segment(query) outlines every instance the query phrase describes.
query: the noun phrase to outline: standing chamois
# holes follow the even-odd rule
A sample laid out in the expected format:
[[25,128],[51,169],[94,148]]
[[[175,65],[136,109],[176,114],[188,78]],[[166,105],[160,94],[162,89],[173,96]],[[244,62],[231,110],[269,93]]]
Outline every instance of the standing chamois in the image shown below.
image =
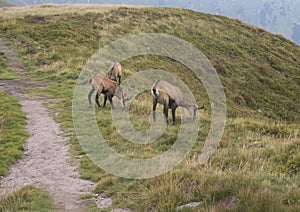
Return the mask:
[[116,81],[114,81],[100,74],[96,74],[89,80],[90,86],[91,84],[91,89],[89,92],[88,97],[89,105],[91,105],[91,96],[95,90],[97,91],[95,99],[95,102],[100,110],[99,97],[102,94],[100,93],[104,94],[104,102],[103,106],[105,107],[107,99],[109,99],[111,106],[112,109],[114,109],[113,101],[112,100],[113,96],[116,96],[121,102],[123,109],[125,106],[125,99],[121,88]]
[[167,124],[169,123],[168,120],[168,109],[171,109],[172,113],[172,118],[173,124],[175,121],[175,112],[178,106],[186,108],[190,113],[193,118],[196,118],[197,110],[202,108],[203,110],[204,106],[198,108],[197,105],[183,95],[181,91],[178,87],[174,86],[167,82],[162,80],[157,80],[153,85],[151,89],[151,93],[153,97],[153,117],[154,123],[156,120],[156,111],[157,103],[159,103],[163,105],[163,112],[166,118]]
[[108,74],[107,72],[107,77],[110,79],[115,81],[119,83],[120,86],[121,83],[121,78],[122,74],[121,70],[122,68],[120,63],[119,62],[115,62],[109,69]]

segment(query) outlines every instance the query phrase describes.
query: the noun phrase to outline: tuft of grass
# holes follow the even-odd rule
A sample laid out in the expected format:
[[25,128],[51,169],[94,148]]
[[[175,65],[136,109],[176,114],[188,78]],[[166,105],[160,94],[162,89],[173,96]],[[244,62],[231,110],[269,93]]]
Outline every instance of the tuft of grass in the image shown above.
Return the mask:
[[42,189],[32,186],[27,186],[17,191],[12,194],[3,196],[0,197],[0,211],[4,212],[19,211],[53,211],[54,207],[50,199],[49,198]]
[[278,150],[276,151],[274,157],[273,155],[275,161],[279,164],[278,168],[281,172],[286,173],[292,174],[296,174],[300,172],[300,141],[296,141],[284,147],[282,147]]

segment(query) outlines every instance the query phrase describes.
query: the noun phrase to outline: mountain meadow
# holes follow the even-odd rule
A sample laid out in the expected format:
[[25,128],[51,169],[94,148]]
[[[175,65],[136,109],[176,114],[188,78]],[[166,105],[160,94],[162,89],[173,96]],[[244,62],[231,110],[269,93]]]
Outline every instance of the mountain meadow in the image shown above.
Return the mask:
[[[53,84],[47,88],[27,89],[31,94],[49,98],[47,106],[61,125],[63,135],[69,138],[70,152],[80,162],[79,171],[82,178],[96,182],[97,186],[93,195],[81,197],[88,199],[101,193],[113,198],[113,204],[108,210],[115,208],[128,208],[134,211],[175,211],[178,206],[193,202],[202,202],[197,208],[190,209],[186,208],[182,211],[300,211],[300,205],[300,52],[300,47],[280,35],[274,35],[262,29],[225,17],[200,13],[182,9],[139,7],[87,5],[44,5],[33,7],[18,7],[0,8],[0,36],[16,54],[26,67],[26,77]],[[118,177],[108,173],[95,165],[82,149],[76,137],[72,119],[72,97],[77,78],[89,58],[100,49],[114,41],[132,35],[137,35],[142,33],[162,33],[172,35],[189,42],[204,53],[216,70],[223,85],[226,97],[227,114],[225,130],[218,148],[206,164],[200,165],[195,155],[201,152],[211,124],[211,111],[209,98],[201,81],[193,76],[188,68],[182,64],[169,58],[152,55],[143,55],[129,58],[121,61],[123,75],[122,80],[142,70],[159,69],[167,71],[181,79],[193,93],[199,106],[204,105],[205,109],[199,112],[200,127],[197,140],[191,152],[177,167],[165,174],[148,179],[134,180]],[[106,107],[96,111],[96,120],[100,131],[111,147],[121,154],[134,158],[152,158],[170,149],[176,140],[180,124],[180,116],[176,123],[167,127],[166,131],[156,142],[149,144],[134,144],[128,141],[117,132],[111,117],[109,102]],[[150,127],[149,118],[152,108],[152,97],[149,89],[130,101],[130,121],[137,131],[146,131]],[[37,208],[40,204],[34,196],[46,196],[39,188],[28,187],[30,195],[15,194],[14,201],[9,202],[8,198],[0,199],[0,208],[16,208],[10,205],[18,204],[17,210],[30,210],[30,204]],[[0,52],[0,79],[9,79],[18,78],[9,67],[4,54]],[[1,175],[7,175],[8,167],[21,155],[17,154],[7,154],[0,167]],[[6,115],[0,118],[0,134],[8,137],[12,132],[4,126],[14,118]],[[22,150],[21,146],[3,145],[8,139],[1,139],[1,153]],[[14,102],[13,110],[20,110],[15,99],[1,91],[1,103]],[[101,211],[92,201],[86,208],[91,211]],[[45,199],[44,210],[51,209],[49,201]],[[20,114],[20,124],[24,126],[24,117]],[[19,129],[22,133],[22,141],[27,134]],[[10,110],[0,105],[1,110]]]

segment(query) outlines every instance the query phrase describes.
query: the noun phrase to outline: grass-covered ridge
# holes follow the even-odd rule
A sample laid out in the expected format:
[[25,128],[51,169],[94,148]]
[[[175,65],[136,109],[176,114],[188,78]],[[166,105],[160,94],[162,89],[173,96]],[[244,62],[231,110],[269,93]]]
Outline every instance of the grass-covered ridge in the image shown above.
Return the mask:
[[[60,99],[59,103],[48,106],[58,112],[57,121],[61,122],[67,136],[71,137],[73,153],[81,156],[81,177],[98,182],[97,192],[103,192],[114,197],[114,205],[128,207],[138,211],[160,211],[173,210],[179,205],[194,201],[204,202],[198,209],[216,211],[231,209],[237,211],[296,211],[300,209],[299,161],[300,67],[300,47],[280,36],[271,34],[258,28],[244,24],[236,20],[178,9],[140,8],[130,8],[122,7],[105,11],[101,10],[85,12],[80,10],[69,13],[38,13],[38,15],[28,15],[28,11],[19,12],[17,16],[5,14],[0,19],[1,28],[0,35],[9,40],[27,66],[28,75],[57,82],[57,85],[44,90],[34,91],[47,96]],[[201,125],[197,142],[190,155],[174,170],[164,175],[147,180],[127,180],[110,175],[94,165],[85,155],[74,135],[71,113],[71,103],[74,86],[78,75],[87,61],[97,50],[113,41],[126,36],[149,32],[166,33],[188,41],[199,49],[208,57],[220,76],[227,98],[228,117],[225,131],[220,146],[209,163],[204,166],[197,165],[193,156],[201,150],[209,128],[210,121],[209,100],[200,80],[188,78],[190,70],[178,62],[156,56],[142,56],[120,61],[123,67],[124,78],[141,70],[154,69],[162,69],[176,75],[188,85],[200,104],[206,105],[208,109],[200,115]],[[131,156],[133,148],[139,157],[151,157],[169,149],[176,139],[179,124],[171,126],[158,142],[145,146],[132,144],[121,137],[116,131],[112,122],[109,107],[97,112],[97,121],[100,130],[111,146],[123,154]],[[146,130],[148,117],[151,110],[151,97],[149,93],[143,93],[137,99],[133,100],[130,115],[133,126],[140,131]],[[35,8],[42,11],[45,6]]]

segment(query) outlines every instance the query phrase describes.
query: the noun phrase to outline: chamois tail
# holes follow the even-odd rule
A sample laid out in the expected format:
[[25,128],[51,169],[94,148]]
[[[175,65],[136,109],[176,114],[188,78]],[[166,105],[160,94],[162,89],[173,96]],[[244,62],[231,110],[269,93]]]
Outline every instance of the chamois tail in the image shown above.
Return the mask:
[[160,80],[157,80],[153,86],[152,85],[152,89],[151,92],[153,96],[158,97],[159,96],[159,92],[156,88],[156,86]]

